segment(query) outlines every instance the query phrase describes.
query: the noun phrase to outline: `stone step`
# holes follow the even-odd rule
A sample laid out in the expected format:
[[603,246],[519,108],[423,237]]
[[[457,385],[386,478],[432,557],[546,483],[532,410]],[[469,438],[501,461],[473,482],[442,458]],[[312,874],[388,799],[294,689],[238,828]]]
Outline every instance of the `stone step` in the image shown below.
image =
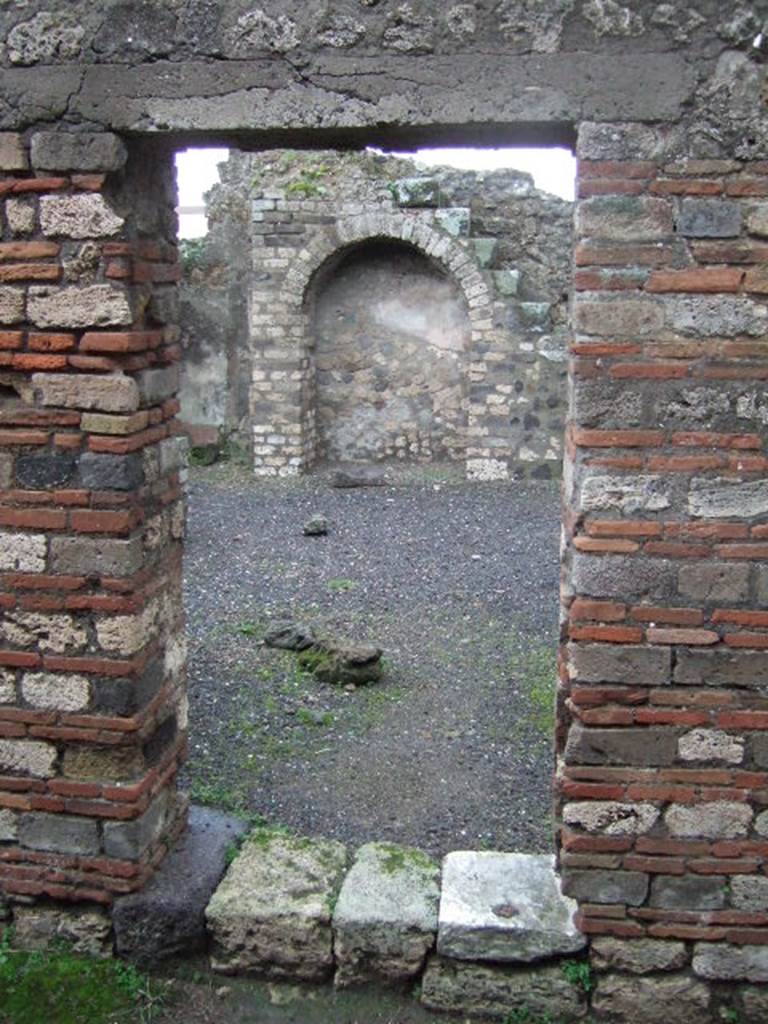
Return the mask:
[[344,880],[333,917],[337,966],[335,985],[341,987],[377,980],[392,983],[404,982],[416,977],[422,970],[428,953],[433,947],[436,935],[440,889],[440,869],[438,863],[419,850],[386,843],[369,843],[358,850],[352,867]]
[[573,923],[577,902],[562,895],[552,856],[484,851],[456,851],[444,858],[437,945],[438,954],[458,960],[524,962],[577,952],[586,946],[586,939]]
[[336,841],[290,836],[273,829],[257,829],[249,835],[206,908],[206,918],[213,945],[211,959],[212,969],[225,973],[252,973],[271,978],[321,981],[330,977],[334,966],[331,918],[347,867],[347,850]]

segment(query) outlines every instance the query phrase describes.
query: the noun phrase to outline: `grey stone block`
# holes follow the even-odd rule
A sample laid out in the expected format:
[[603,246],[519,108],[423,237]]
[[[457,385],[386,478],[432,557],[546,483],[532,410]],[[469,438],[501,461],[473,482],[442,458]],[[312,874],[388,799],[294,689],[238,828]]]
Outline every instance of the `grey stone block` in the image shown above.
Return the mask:
[[51,568],[55,573],[81,575],[131,576],[141,568],[143,561],[143,552],[140,538],[135,537],[128,540],[92,537],[52,537],[51,542]]
[[438,864],[420,851],[387,843],[370,843],[358,850],[352,867],[344,880],[333,916],[334,948],[337,965],[335,985],[341,987],[377,979],[389,982],[400,982],[418,975],[435,940],[440,892],[440,869]]
[[684,942],[649,939],[634,939],[628,940],[606,936],[597,936],[591,940],[590,948],[592,965],[598,970],[615,970],[638,974],[675,970],[685,967],[690,958]]
[[[600,511],[615,509],[629,515],[641,512],[655,512],[669,508],[671,501],[671,491],[670,482],[667,478],[657,475],[637,474],[630,477],[598,473],[582,478],[580,490],[580,508],[585,511]],[[617,394],[617,402],[621,403],[621,397]]]
[[694,945],[693,968],[695,973],[702,977],[713,980],[742,980],[754,982],[768,982],[768,946],[747,945],[737,946],[721,943],[702,943]]
[[420,177],[398,179],[394,184],[395,194],[397,203],[403,207],[436,207],[439,203],[440,188],[437,179]]
[[764,515],[768,510],[768,480],[757,480],[742,482],[725,479],[694,478],[691,482],[688,500],[688,510],[692,516],[704,518],[751,518]]
[[680,594],[700,602],[737,602],[747,599],[749,591],[749,573],[750,567],[747,563],[728,562],[700,561],[680,566],[678,577]]
[[669,977],[637,977],[615,974],[600,978],[592,1000],[593,1008],[600,1018],[615,1024],[658,1024],[663,1021],[667,1024],[690,1024],[707,1020],[710,996],[708,985],[682,974]]
[[179,387],[179,366],[173,365],[167,367],[143,370],[136,375],[135,379],[138,387],[142,405],[147,406],[158,404],[175,395]]
[[707,876],[689,875],[680,877],[659,875],[652,880],[651,887],[650,906],[674,910],[711,910],[726,907],[726,877],[721,875],[711,875]]
[[68,482],[74,474],[76,469],[76,461],[73,456],[62,454],[23,455],[17,458],[15,470],[17,481],[20,487],[32,489],[39,489],[62,486]]
[[31,163],[36,170],[103,172],[118,170],[125,164],[127,152],[122,140],[111,132],[55,132],[43,131],[34,133],[31,142]]
[[246,841],[206,908],[206,918],[213,943],[211,963],[215,970],[230,973],[245,971],[270,977],[317,981],[328,977],[333,969],[331,910],[338,896],[347,864],[347,850],[338,842],[285,835],[257,829]]
[[108,856],[116,859],[137,860],[160,834],[166,821],[168,806],[167,794],[160,794],[141,816],[130,821],[105,822],[103,836],[104,853]]
[[468,236],[470,228],[470,209],[467,207],[444,207],[435,211],[435,220],[440,227],[453,237],[464,237]]
[[765,912],[768,908],[768,878],[756,875],[746,875],[740,876],[736,875],[730,880],[731,904],[737,909],[754,912]]
[[706,686],[760,688],[768,685],[768,651],[730,650],[696,650],[689,648],[678,648],[674,673],[674,682],[686,685]]
[[114,903],[112,917],[115,934],[116,952],[121,956],[144,966],[171,956],[189,954],[205,948],[207,940],[204,910],[225,870],[228,851],[248,828],[243,821],[218,811],[193,805],[190,809],[187,828],[148,885],[141,892],[118,898]]
[[144,476],[141,457],[135,454],[119,455],[86,452],[79,459],[81,481],[84,487],[93,490],[132,490],[140,486],[144,481]]
[[441,955],[463,960],[486,960],[512,962],[525,962],[549,956],[575,952],[584,947],[586,940],[573,923],[576,904],[562,895],[552,856],[510,853],[457,851],[449,854],[444,859],[438,930],[437,949]]
[[101,851],[97,821],[85,818],[61,814],[51,814],[39,812],[31,812],[20,815],[18,822],[18,831],[19,841],[22,846],[36,850],[77,855],[98,855]]
[[597,683],[605,682],[647,686],[667,685],[670,681],[672,661],[670,648],[635,645],[571,643],[568,648],[570,677],[580,682]]
[[489,1017],[512,1021],[516,1010],[520,1015],[520,1020],[551,1020],[569,1024],[584,1017],[584,1008],[577,988],[567,980],[559,964],[526,966],[518,966],[456,961],[434,955],[430,959],[422,981],[421,1002],[431,1010],[471,1016],[471,1020]]
[[16,906],[14,913],[14,944],[24,950],[46,950],[52,943],[64,941],[77,954],[108,958],[112,953],[111,923],[108,912],[91,904],[68,906],[39,904],[35,906]]
[[[497,238],[488,238],[476,237],[471,239],[471,245],[474,250],[477,263],[480,267],[485,268],[489,267],[493,262],[498,244]],[[507,275],[514,272],[506,271]],[[505,273],[500,271],[494,273]]]
[[705,338],[714,335],[729,337],[741,334],[757,337],[765,333],[767,324],[764,304],[743,296],[721,295],[665,295],[662,299],[666,327],[682,334]]
[[568,764],[653,766],[670,765],[675,761],[677,750],[677,735],[671,730],[660,728],[588,728],[575,721],[570,728],[566,744],[565,759]]
[[640,906],[644,901],[648,892],[649,876],[642,872],[614,870],[587,870],[566,868],[563,872],[562,888],[564,893],[580,902],[586,902],[612,904],[626,904],[630,906]]
[[0,488],[8,488],[12,485],[14,466],[14,458],[9,452],[0,453]]
[[654,602],[661,602],[673,598],[676,593],[677,572],[675,564],[665,559],[655,558],[638,559],[617,555],[597,555],[575,552],[572,558],[572,587],[574,592],[583,596],[598,597],[614,597],[627,601],[639,601],[645,598]]
[[741,209],[738,203],[732,200],[687,198],[682,201],[677,222],[678,233],[687,237],[725,238],[738,236],[741,231]]
[[749,745],[751,752],[753,764],[757,768],[768,768],[768,735],[764,733],[752,733],[749,737]]
[[[511,297],[518,295],[520,280],[520,271],[516,269],[504,269],[491,272],[495,287],[500,296]],[[485,265],[481,261],[481,266]],[[478,239],[476,242],[483,241]]]

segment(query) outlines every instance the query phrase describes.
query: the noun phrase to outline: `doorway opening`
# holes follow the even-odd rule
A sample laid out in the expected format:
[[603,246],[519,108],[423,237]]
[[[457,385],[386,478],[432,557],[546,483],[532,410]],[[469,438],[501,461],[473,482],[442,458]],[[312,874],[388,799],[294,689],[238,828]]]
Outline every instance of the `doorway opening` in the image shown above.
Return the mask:
[[[355,195],[338,244],[329,242],[325,194],[305,194],[329,181],[307,177],[306,168],[327,163],[326,153],[292,157],[236,154],[212,195],[213,228],[187,266],[186,293],[202,297],[206,274],[228,302],[247,291],[248,334],[234,345],[257,383],[263,351],[306,342],[306,376],[296,393],[311,411],[314,472],[253,477],[251,462],[260,443],[270,444],[252,391],[242,431],[190,437],[194,451],[215,443],[228,459],[191,467],[185,580],[190,648],[190,754],[185,780],[195,799],[249,812],[305,833],[323,834],[356,845],[373,838],[419,846],[437,854],[460,848],[549,850],[559,534],[558,471],[560,452],[547,436],[549,471],[512,469],[480,487],[466,479],[467,448],[473,457],[470,431],[481,400],[500,430],[517,433],[522,447],[543,436],[545,413],[564,400],[565,363],[551,358],[561,384],[556,398],[533,394],[528,371],[566,330],[560,284],[544,264],[547,246],[567,264],[571,251],[558,232],[569,211],[554,204],[530,224],[536,189],[517,174],[517,197],[500,197],[502,175],[491,171],[484,208],[470,199],[477,180],[464,179],[460,202],[415,208],[434,244],[398,234],[414,207],[400,206],[367,226]],[[268,647],[263,640],[273,623],[287,620],[353,644],[379,645],[384,651],[382,680],[369,686],[328,686],[304,669],[294,653]],[[282,234],[283,244],[236,244],[243,259],[239,290],[222,275],[224,244],[224,209],[232,223],[316,227],[320,242],[294,231],[260,233],[261,240]],[[472,284],[460,289],[449,254],[467,251],[496,308],[478,352],[477,322],[469,319]],[[340,460],[375,462],[385,485],[343,489],[331,486],[333,465]],[[274,209],[280,189],[254,173],[254,161],[279,163],[307,187],[287,196],[288,210]],[[485,234],[437,232],[435,214],[468,208]],[[280,286],[297,304],[274,326],[263,294],[281,274]],[[437,396],[445,398],[437,426],[454,425],[455,450],[435,428]],[[399,427],[398,408],[413,434],[388,436],[375,417]],[[316,514],[328,521],[325,536],[305,536],[303,527]],[[492,229],[497,235],[491,261],[477,268],[477,257]],[[522,261],[525,233],[536,230],[539,249]],[[478,364],[501,352],[491,383]],[[434,334],[434,366],[425,360],[424,335]],[[247,184],[240,206],[230,197],[235,180]],[[542,299],[541,283],[560,289],[556,302]],[[283,269],[255,259],[267,249],[272,260],[288,259]],[[503,281],[518,286],[510,297],[493,290]],[[371,319],[395,329],[388,337],[373,329]],[[416,432],[420,412],[430,428]]]

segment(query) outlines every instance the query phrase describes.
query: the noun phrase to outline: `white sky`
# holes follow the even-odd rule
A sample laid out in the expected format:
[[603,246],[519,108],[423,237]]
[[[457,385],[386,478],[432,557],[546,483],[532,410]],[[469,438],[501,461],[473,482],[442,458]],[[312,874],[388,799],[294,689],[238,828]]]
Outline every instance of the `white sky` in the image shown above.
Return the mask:
[[[439,164],[474,170],[490,170],[505,167],[512,167],[532,174],[537,188],[570,200],[574,199],[574,188],[576,168],[574,155],[565,148],[474,149],[470,148],[454,149],[422,149],[414,154],[401,154],[430,165]],[[178,153],[176,159],[180,207],[199,207],[204,205],[203,194],[219,180],[217,165],[228,158],[228,149],[191,149]],[[180,237],[190,238],[205,235],[207,228],[204,214],[180,214]]]

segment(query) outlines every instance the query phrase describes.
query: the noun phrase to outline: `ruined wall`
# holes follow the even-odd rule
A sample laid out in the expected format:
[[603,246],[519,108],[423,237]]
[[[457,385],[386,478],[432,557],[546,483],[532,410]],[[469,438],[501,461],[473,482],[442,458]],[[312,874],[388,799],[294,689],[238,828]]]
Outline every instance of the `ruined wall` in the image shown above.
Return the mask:
[[218,443],[224,435],[235,434],[245,439],[249,438],[248,408],[251,371],[250,347],[248,341],[247,302],[251,268],[251,256],[247,242],[250,235],[249,183],[242,176],[242,162],[231,160],[219,166],[222,183],[208,194],[207,209],[208,231],[205,237],[182,244],[182,275],[179,291],[182,358],[179,394],[180,406],[179,417],[193,445]]
[[403,245],[376,241],[353,248],[315,287],[315,310],[310,323],[315,347],[317,453],[318,459],[351,460],[462,458],[466,433],[466,386],[470,328],[466,309],[456,286],[415,250]]
[[[563,885],[578,898],[598,977],[591,1006],[607,1019],[719,1020],[726,1007],[753,1021],[764,1017],[768,971],[765,822],[766,624],[763,607],[768,515],[763,409],[768,131],[760,10],[746,5],[580,2],[520,3],[455,5],[436,14],[422,4],[245,6],[195,0],[176,4],[73,4],[54,12],[37,2],[2,10],[2,284],[0,299],[5,364],[18,378],[3,394],[2,599],[4,630],[0,754],[3,896],[103,899],[145,881],[183,817],[172,783],[184,736],[183,669],[178,618],[180,514],[170,435],[177,341],[166,132],[178,139],[243,135],[253,146],[408,138],[414,141],[516,130],[552,139],[578,126],[579,181],[570,413],[565,483],[564,638],[557,732],[558,828]],[[320,251],[308,249],[286,275],[279,353],[287,409],[305,387],[306,359],[290,342],[306,330],[294,297],[308,286]],[[419,225],[413,236],[473,294],[468,315],[481,341],[492,329],[490,292],[451,242]],[[74,242],[98,255],[95,283],[66,280]],[[363,217],[343,237],[351,245],[372,234]],[[341,33],[340,16],[361,27]],[[407,218],[394,215],[402,241]]]
[[[235,153],[222,169],[227,181],[209,194],[215,225],[183,287],[182,327],[190,355],[205,349],[207,357],[188,359],[181,390],[182,416],[188,422],[215,422],[195,395],[220,397],[214,406],[223,424],[232,380],[246,381],[250,363],[254,372],[254,432],[256,471],[265,474],[299,470],[297,446],[268,442],[270,436],[294,437],[286,427],[302,432],[308,459],[464,459],[470,476],[490,478],[531,473],[540,476],[559,472],[565,405],[566,324],[571,245],[572,205],[535,189],[530,176],[511,170],[481,173],[432,168],[371,153],[302,153],[286,150],[247,156]],[[319,242],[324,254],[304,300],[308,318],[304,340],[308,366],[305,395],[311,424],[301,424],[302,408],[282,416],[282,390],[272,389],[269,367],[258,353],[273,340],[281,287],[297,254]],[[387,242],[375,214],[398,214],[456,240],[492,295],[491,330],[480,340],[471,337],[466,302],[454,278],[413,246],[413,239]],[[244,222],[250,196],[253,200],[250,337],[243,337],[242,309],[233,306],[234,321],[216,297],[243,292]],[[371,237],[349,253],[340,239],[336,253],[328,240],[349,218],[371,215]],[[394,322],[394,305],[406,299],[403,274],[409,279],[411,317]],[[220,312],[219,325],[212,323],[208,305]]]

